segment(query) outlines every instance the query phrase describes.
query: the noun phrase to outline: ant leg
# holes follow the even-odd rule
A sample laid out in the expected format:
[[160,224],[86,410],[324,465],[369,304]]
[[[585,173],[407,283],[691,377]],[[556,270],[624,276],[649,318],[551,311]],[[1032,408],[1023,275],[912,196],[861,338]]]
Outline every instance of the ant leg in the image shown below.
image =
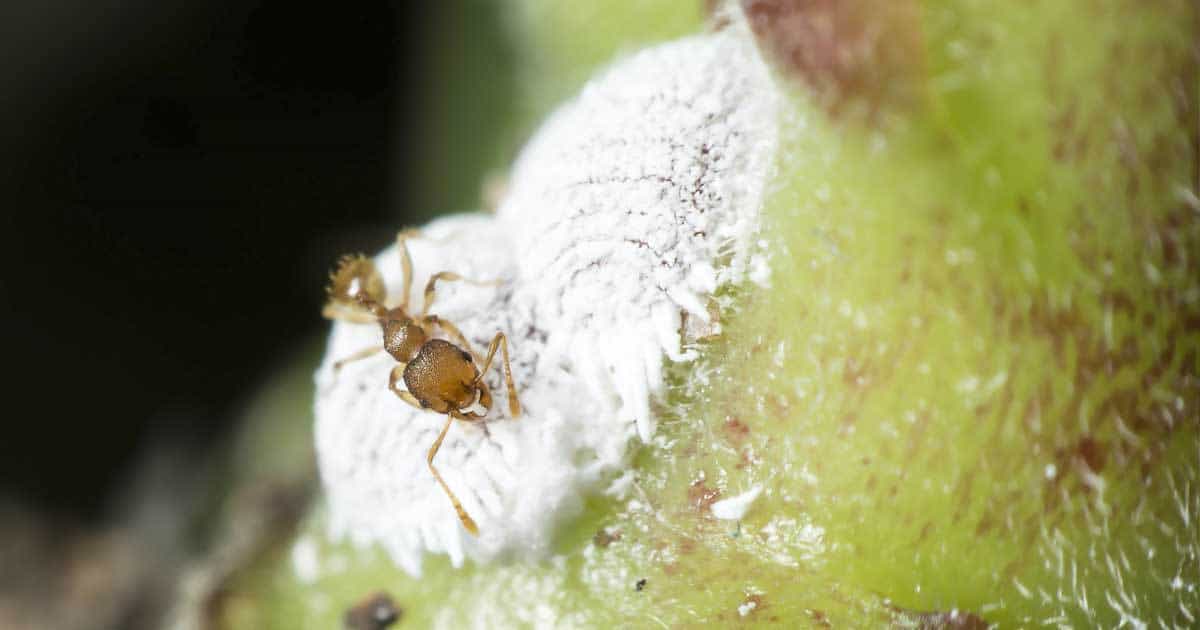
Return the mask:
[[502,351],[503,361],[502,365],[507,389],[510,412],[513,418],[519,417],[521,409],[512,378],[506,337],[503,332],[497,332],[489,346],[488,352],[476,381],[481,384],[483,375],[489,369],[498,345]]
[[409,392],[393,388],[392,392],[396,393],[399,398],[410,405],[422,411],[426,410],[414,396]]
[[485,418],[486,414],[482,415],[474,412],[464,412],[452,409],[448,412],[455,418],[469,423],[477,423],[483,431],[486,438],[490,439],[491,437]]
[[489,281],[479,281],[464,277],[454,272],[444,271],[433,274],[426,285],[424,293],[424,305],[420,313],[420,317],[427,314],[435,298],[436,283],[443,280],[448,281],[459,281],[478,286],[498,286],[501,282],[497,280]]
[[448,414],[445,425],[428,452],[427,463],[430,470],[452,503],[460,521],[466,530],[474,536],[478,536],[478,528],[476,524],[463,507],[458,499],[454,494],[433,465],[433,460],[439,449],[454,419],[454,414]]
[[424,411],[426,408],[409,392],[396,386],[397,382],[402,379],[403,372],[407,364],[403,363],[399,363],[390,371],[388,388],[403,401],[420,410]]
[[[477,364],[481,364],[481,359],[465,336],[457,326],[434,315],[430,315],[423,318],[423,323],[441,328],[459,346],[468,350]],[[432,335],[432,331],[428,331],[427,334]]]
[[365,348],[335,362],[333,366],[335,373],[341,370],[346,364],[367,358],[383,350],[383,346],[374,346]]
[[412,279],[412,263],[411,256],[406,243],[407,240],[418,236],[419,232],[414,229],[400,231],[397,235],[397,247],[399,252],[402,277],[401,299],[399,307],[407,311],[408,303],[411,291]]
[[[451,412],[447,418],[447,422],[428,452],[427,461],[430,470],[451,501],[464,528],[473,535],[478,536],[478,527],[466,511],[433,465],[433,459],[440,447],[447,433],[452,420],[456,417],[469,421],[473,420],[460,413]],[[398,388],[396,384],[402,375],[405,364],[400,364],[393,368],[389,377],[389,389],[405,402],[420,410],[426,409],[410,392]]]
[[[474,382],[478,390],[478,404],[487,409],[491,409],[493,403],[493,399],[489,387],[482,377],[485,372],[480,372],[477,376]],[[484,416],[476,416],[481,419]]]

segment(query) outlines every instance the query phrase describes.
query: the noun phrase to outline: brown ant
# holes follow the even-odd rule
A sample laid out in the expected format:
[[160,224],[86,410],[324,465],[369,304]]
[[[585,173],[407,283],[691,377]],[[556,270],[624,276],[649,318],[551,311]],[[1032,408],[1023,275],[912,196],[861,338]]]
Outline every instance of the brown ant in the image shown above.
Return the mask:
[[[347,363],[369,357],[384,350],[398,363],[391,370],[388,386],[398,397],[417,408],[447,415],[447,422],[427,453],[427,463],[430,470],[451,501],[464,528],[474,536],[479,528],[432,464],[454,418],[469,423],[482,421],[492,404],[492,396],[483,376],[491,366],[497,348],[501,349],[510,413],[514,419],[522,413],[512,378],[506,336],[498,331],[490,344],[481,369],[474,368],[478,359],[466,338],[454,324],[429,313],[438,281],[461,281],[479,285],[486,285],[447,271],[435,273],[425,286],[423,307],[415,316],[407,310],[412,280],[412,264],[406,241],[417,233],[404,230],[397,237],[402,275],[401,300],[396,306],[385,306],[386,289],[382,278],[372,261],[362,256],[345,256],[331,275],[323,314],[326,318],[358,323],[377,323],[382,330],[383,344],[364,349],[336,362],[333,369],[338,370]],[[477,402],[486,410],[482,414],[467,410]],[[454,342],[433,337],[437,329]],[[402,378],[407,391],[396,386]]]

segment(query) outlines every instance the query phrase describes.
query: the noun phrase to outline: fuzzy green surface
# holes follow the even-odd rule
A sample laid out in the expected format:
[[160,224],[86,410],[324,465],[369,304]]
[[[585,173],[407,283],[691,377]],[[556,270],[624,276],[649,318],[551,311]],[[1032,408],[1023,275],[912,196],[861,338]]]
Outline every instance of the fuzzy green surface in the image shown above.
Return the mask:
[[[336,628],[344,609],[374,590],[386,589],[405,610],[401,627],[525,626],[682,627],[740,623],[853,627],[898,623],[893,610],[968,610],[1004,627],[1055,624],[1108,627],[1134,619],[1153,624],[1195,626],[1200,598],[1200,208],[1196,205],[1197,15],[1189,2],[930,2],[924,6],[925,100],[916,111],[892,113],[883,131],[829,119],[798,95],[787,116],[780,173],[766,210],[772,263],[771,289],[744,287],[724,297],[737,305],[700,362],[673,368],[670,392],[660,410],[665,447],[643,447],[635,457],[636,482],[629,501],[590,498],[586,512],[561,530],[553,558],[451,569],[443,558],[430,558],[423,579],[408,578],[377,552],[326,542],[319,508],[300,534],[320,547],[321,577],[310,585],[296,580],[286,543],[235,582],[223,618],[234,628]],[[740,524],[714,520],[705,506],[759,484],[765,489]],[[574,40],[565,36],[545,50],[568,50]]]
[[415,140],[395,160],[396,171],[410,175],[400,179],[406,187],[395,191],[407,221],[420,224],[447,210],[460,210],[490,203],[483,176],[502,178],[521,144],[553,108],[576,92],[598,68],[645,46],[699,31],[704,18],[702,1],[682,0],[456,0],[440,4],[426,30],[427,35],[412,47],[421,52],[420,65],[425,70],[418,82],[403,87],[412,97],[419,124],[409,124]]
[[581,0],[573,3],[553,0],[516,0],[505,4],[507,25],[518,49],[519,69],[518,74],[522,95],[522,121],[534,125],[555,106],[575,93],[597,69],[612,62],[618,56],[635,52],[645,46],[698,32],[704,19],[704,0]]
[[775,199],[773,218],[779,232],[776,289],[739,320],[729,342],[744,353],[721,391],[726,413],[764,435],[755,454],[778,469],[766,476],[779,493],[755,507],[766,514],[800,514],[825,528],[824,581],[861,587],[909,610],[970,610],[1006,627],[1054,621],[1081,626],[1112,626],[1127,618],[1190,626],[1186,611],[1199,606],[1195,485],[1198,474],[1198,221],[1179,195],[1194,183],[1195,85],[1187,50],[1194,33],[1191,21],[1150,14],[1134,3],[1113,3],[1087,13],[1065,3],[1036,3],[1030,13],[996,11],[989,20],[966,20],[962,12],[929,6],[925,23],[929,46],[928,110],[884,134],[826,127],[819,113],[799,111],[790,126],[795,136],[783,161],[791,179]]
[[454,0],[435,4],[437,8],[429,12],[431,22],[422,26],[425,36],[408,45],[419,56],[406,62],[422,69],[415,83],[402,86],[412,120],[396,121],[400,130],[408,134],[393,161],[399,185],[394,194],[406,223],[421,224],[446,211],[479,207],[484,191],[483,174],[503,172],[518,144],[511,122],[517,111],[516,49],[498,26],[507,11],[503,4],[492,0]]

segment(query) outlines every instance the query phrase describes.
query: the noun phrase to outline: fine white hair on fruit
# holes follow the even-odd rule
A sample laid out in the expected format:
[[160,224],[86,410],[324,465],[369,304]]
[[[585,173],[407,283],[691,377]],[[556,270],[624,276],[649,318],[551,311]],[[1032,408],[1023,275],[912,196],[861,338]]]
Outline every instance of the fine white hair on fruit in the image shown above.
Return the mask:
[[[480,352],[497,330],[508,334],[513,374],[525,414],[509,419],[499,369],[486,375],[495,397],[486,428],[455,422],[434,462],[481,529],[478,539],[467,535],[424,461],[445,417],[409,407],[386,388],[393,359],[382,353],[333,371],[333,362],[380,342],[378,326],[335,322],[324,362],[317,373],[316,446],[334,534],[361,544],[380,544],[403,569],[417,575],[425,552],[446,553],[455,567],[468,556],[484,561],[505,552],[546,553],[554,526],[579,511],[580,496],[624,470],[631,441],[653,437],[652,400],[663,388],[663,362],[689,360],[683,348],[681,313],[707,322],[713,293],[762,265],[751,245],[775,150],[778,93],[743,24],[665,44],[632,55],[604,72],[550,118],[522,152],[496,215],[461,215],[436,221],[409,243],[415,272],[410,304],[420,305],[420,290],[432,273],[445,270],[497,284],[483,287],[462,283],[440,284],[434,313],[458,325]],[[394,302],[400,289],[400,258],[394,246],[375,258]]]
[[756,485],[747,491],[732,497],[714,502],[710,507],[712,515],[716,518],[724,520],[741,520],[762,491],[762,485]]

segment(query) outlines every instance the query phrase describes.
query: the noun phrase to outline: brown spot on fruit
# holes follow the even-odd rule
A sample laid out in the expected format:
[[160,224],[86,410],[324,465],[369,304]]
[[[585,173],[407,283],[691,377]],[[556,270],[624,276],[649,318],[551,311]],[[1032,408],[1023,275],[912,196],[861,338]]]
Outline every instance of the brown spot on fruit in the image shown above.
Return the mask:
[[745,469],[751,467],[756,463],[756,459],[750,449],[746,448],[741,451],[739,456],[739,460],[736,466],[737,469]]
[[717,501],[721,493],[718,489],[708,487],[705,483],[704,479],[698,479],[691,484],[688,489],[688,503],[702,513],[709,512],[712,504]]
[[738,609],[739,615],[745,617],[749,615],[758,613],[767,607],[764,598],[758,594],[748,594]]
[[742,6],[761,47],[784,69],[808,84],[832,114],[843,113],[851,102],[864,102],[872,115],[887,105],[908,105],[916,102],[924,73],[923,44],[920,23],[920,8],[916,0],[877,2],[870,0],[741,0]]
[[385,592],[379,591],[370,595],[353,607],[346,611],[343,619],[344,627],[348,630],[383,630],[391,626],[400,618],[402,611]]
[[1075,449],[1075,453],[1088,467],[1092,472],[1097,473],[1101,472],[1104,468],[1106,456],[1105,449],[1101,443],[1089,436],[1083,436],[1076,445]]
[[609,531],[601,527],[596,533],[593,538],[594,545],[599,548],[606,548],[614,542],[618,541],[623,537],[620,531],[609,532]]
[[737,444],[741,442],[749,435],[750,431],[749,427],[736,416],[727,416],[723,428],[728,440],[733,443]]
[[842,379],[844,384],[853,387],[865,387],[870,384],[869,367],[869,363],[862,361],[850,356],[846,361],[843,367]]
[[922,528],[919,534],[917,543],[922,543],[927,540],[933,529],[933,522],[927,522]]
[[986,630],[990,626],[983,618],[973,613],[957,610],[922,612],[895,608],[895,623],[904,627],[914,627],[920,630]]
[[811,609],[806,611],[812,620],[814,625],[823,628],[831,628],[833,627],[823,610],[816,609]]

